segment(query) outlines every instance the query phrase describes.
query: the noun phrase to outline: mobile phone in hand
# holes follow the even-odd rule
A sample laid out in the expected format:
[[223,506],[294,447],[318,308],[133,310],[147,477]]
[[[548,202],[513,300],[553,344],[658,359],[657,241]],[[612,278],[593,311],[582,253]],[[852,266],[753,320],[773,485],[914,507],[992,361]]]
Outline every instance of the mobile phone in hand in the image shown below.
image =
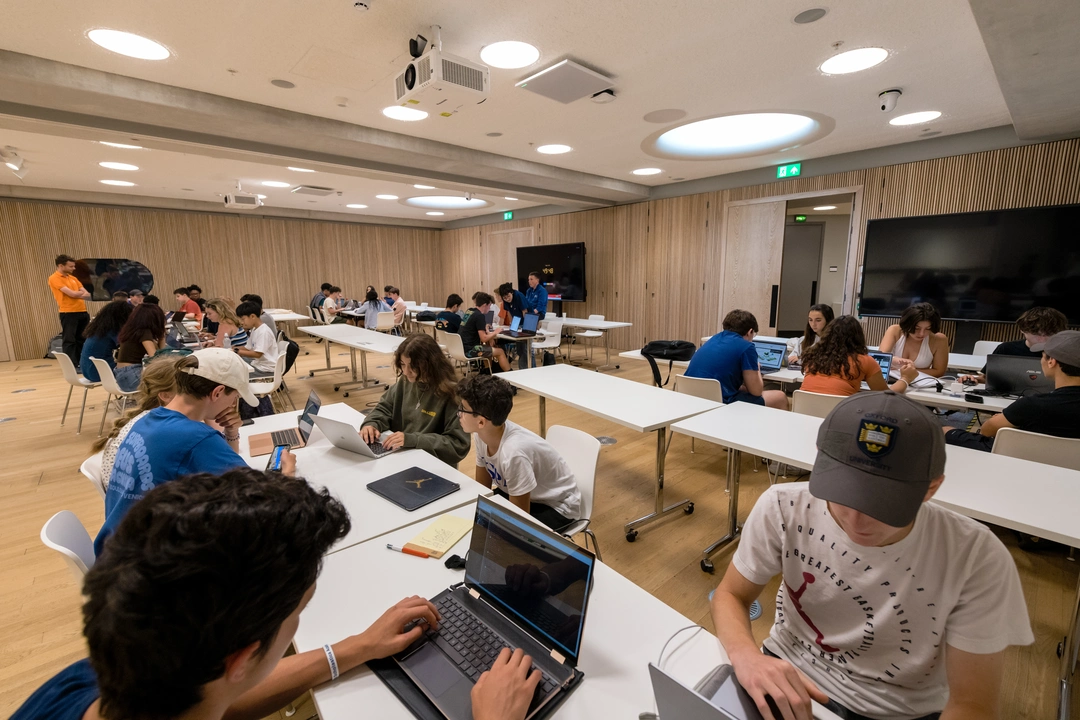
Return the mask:
[[270,455],[267,465],[266,471],[280,471],[283,453],[289,449],[290,445],[276,445]]

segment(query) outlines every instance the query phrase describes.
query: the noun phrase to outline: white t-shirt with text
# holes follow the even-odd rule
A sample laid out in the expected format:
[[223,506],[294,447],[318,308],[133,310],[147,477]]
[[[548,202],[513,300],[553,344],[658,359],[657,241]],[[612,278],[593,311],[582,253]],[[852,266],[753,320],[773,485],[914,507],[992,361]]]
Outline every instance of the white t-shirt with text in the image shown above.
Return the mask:
[[581,508],[581,495],[573,475],[565,460],[547,441],[531,431],[508,420],[504,426],[504,433],[500,444],[495,453],[489,454],[487,446],[477,433],[473,435],[476,452],[476,465],[486,468],[494,483],[504,492],[513,497],[530,493],[530,502],[537,502],[551,507],[568,519],[575,520],[580,518]]
[[253,367],[258,371],[273,373],[279,353],[275,335],[266,324],[262,324],[249,332],[245,348],[263,353],[260,358],[247,358]]

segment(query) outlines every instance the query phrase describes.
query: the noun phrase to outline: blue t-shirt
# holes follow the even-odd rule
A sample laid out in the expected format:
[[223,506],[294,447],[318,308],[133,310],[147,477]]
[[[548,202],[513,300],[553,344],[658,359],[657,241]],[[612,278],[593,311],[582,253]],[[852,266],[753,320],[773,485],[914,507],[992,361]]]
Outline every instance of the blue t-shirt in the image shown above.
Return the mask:
[[12,716],[10,720],[80,720],[89,708],[100,696],[96,676],[88,659],[83,659],[67,667],[36,690]]
[[84,343],[81,354],[80,363],[80,370],[85,379],[95,382],[100,382],[100,376],[90,358],[98,358],[106,361],[110,368],[115,369],[116,364],[112,353],[119,347],[116,333],[110,333],[106,335],[87,338]]
[[724,331],[711,337],[693,356],[684,374],[689,377],[717,379],[721,385],[723,401],[727,404],[743,384],[742,371],[759,369],[758,358],[754,344],[733,331]]
[[189,474],[205,472],[219,474],[231,469],[246,466],[244,460],[230,447],[221,434],[204,423],[193,421],[181,413],[162,407],[151,411],[134,425],[118,448],[105,500],[105,521],[94,543],[95,554],[100,555],[104,541],[115,529],[131,506],[157,485]]
[[548,303],[548,292],[541,283],[535,288],[530,287],[526,290],[525,297],[525,309],[529,311],[537,311],[541,319],[544,319]]

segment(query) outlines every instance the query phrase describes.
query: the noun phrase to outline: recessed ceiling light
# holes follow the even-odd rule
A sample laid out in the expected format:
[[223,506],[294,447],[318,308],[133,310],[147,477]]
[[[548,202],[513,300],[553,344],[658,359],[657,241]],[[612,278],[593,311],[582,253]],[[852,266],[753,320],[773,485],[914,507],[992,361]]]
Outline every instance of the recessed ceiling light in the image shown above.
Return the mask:
[[827,14],[827,10],[823,8],[812,8],[799,13],[793,18],[793,22],[797,24],[807,24],[815,22],[823,17]]
[[899,116],[894,118],[889,121],[891,125],[902,126],[917,124],[928,122],[936,119],[941,116],[941,112],[937,111],[920,111]]
[[135,171],[139,170],[139,167],[131,164],[115,162],[100,162],[99,166],[109,169],[125,171]]
[[267,199],[268,196],[261,194],[257,194],[257,196],[260,200],[264,200]]
[[286,182],[276,181],[263,181],[261,184],[264,186],[276,188],[285,188],[290,187],[290,183]]
[[396,105],[387,107],[382,110],[382,114],[388,118],[407,122],[423,120],[428,117],[428,113],[424,111]]
[[395,195],[390,194],[380,194],[375,196],[377,199],[386,200],[396,200],[400,197]]
[[122,149],[143,149],[142,146],[127,144],[118,143],[103,141],[99,141],[99,144],[105,145],[110,147]]
[[124,187],[131,187],[135,185],[135,183],[127,181],[117,180],[101,180],[100,183],[113,186]]
[[507,197],[509,196],[503,198],[506,200],[511,201],[516,201],[519,199],[514,197]]
[[475,209],[490,206],[490,202],[474,197],[469,198],[460,196],[420,196],[406,199],[404,203],[409,206],[435,210],[452,210]]
[[273,79],[269,82],[275,86],[284,89],[291,89],[295,88],[295,83],[287,80],[281,79]]
[[659,131],[648,137],[642,144],[642,149],[651,155],[668,158],[700,160],[750,156],[791,149],[824,136],[833,129],[833,122],[823,116],[815,118],[803,114],[769,112],[728,115],[690,122],[665,131]]
[[480,53],[481,60],[487,65],[502,69],[518,69],[534,64],[539,58],[540,52],[534,45],[519,41],[501,41],[485,46]]
[[150,39],[129,33],[110,29],[95,29],[88,33],[89,39],[101,47],[110,51],[133,58],[148,60],[162,60],[170,57],[170,51],[162,45]]
[[311,173],[315,172],[315,170],[297,167],[288,166],[287,169],[297,172]]
[[356,209],[365,209],[369,206],[362,204],[347,204],[346,206],[347,208]]
[[430,211],[425,213],[427,214],[425,215],[432,216],[443,216],[444,214],[443,212],[439,211]]
[[837,206],[833,205],[825,205],[821,206],[817,206],[812,209],[815,211],[826,211],[835,210]]
[[659,174],[663,172],[660,168],[641,168],[633,171],[632,170],[632,174],[642,176],[646,176]]
[[887,59],[888,51],[881,48],[869,47],[871,48],[861,48],[844,52],[834,56],[825,61],[820,67],[821,72],[828,74],[846,74],[861,71],[877,65]]
[[536,151],[545,154],[562,154],[570,152],[572,149],[570,146],[561,144],[551,144],[539,146]]
[[417,189],[425,190],[436,189],[434,188],[436,187],[427,185],[419,184],[414,184],[413,187]]

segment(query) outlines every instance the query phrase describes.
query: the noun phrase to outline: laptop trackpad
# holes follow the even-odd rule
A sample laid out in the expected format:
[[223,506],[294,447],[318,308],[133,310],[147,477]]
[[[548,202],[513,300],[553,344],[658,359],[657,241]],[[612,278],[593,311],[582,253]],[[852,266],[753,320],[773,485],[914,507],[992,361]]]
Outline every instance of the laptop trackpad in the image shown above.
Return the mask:
[[401,662],[426,689],[431,696],[439,701],[440,708],[451,717],[458,716],[453,710],[462,710],[464,719],[471,717],[471,709],[470,694],[473,684],[435,645],[428,643]]

